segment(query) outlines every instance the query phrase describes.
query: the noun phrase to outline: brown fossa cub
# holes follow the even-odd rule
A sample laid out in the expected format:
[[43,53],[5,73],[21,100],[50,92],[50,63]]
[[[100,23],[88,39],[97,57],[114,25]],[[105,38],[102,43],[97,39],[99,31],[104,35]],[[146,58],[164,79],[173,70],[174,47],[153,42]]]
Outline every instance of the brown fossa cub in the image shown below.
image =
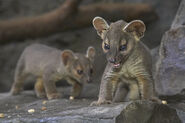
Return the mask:
[[95,54],[95,50],[93,47],[89,47],[86,54],[74,53],[70,50],[63,50],[63,51],[43,45],[39,44],[34,44],[32,45],[27,47],[23,52],[17,64],[15,72],[14,81],[14,82],[11,89],[11,94],[14,95],[19,94],[23,89],[23,85],[24,81],[28,75],[29,74],[35,75],[37,78],[37,80],[35,84],[35,90],[37,97],[42,98],[47,96],[48,99],[56,99],[61,97],[61,95],[57,92],[55,82],[58,80],[62,79],[66,79],[72,86],[72,90],[71,94],[70,99],[74,99],[76,97],[80,95],[82,88],[83,84],[86,83],[90,83],[91,81],[93,70],[93,63]]
[[99,35],[103,41],[102,44],[102,48],[106,56],[108,63],[103,74],[100,87],[99,97],[98,101],[93,102],[91,105],[97,105],[115,102],[134,100],[142,99],[159,101],[159,99],[155,96],[154,91],[154,84],[152,76],[152,60],[149,49],[139,40],[144,36],[145,28],[145,24],[140,20],[135,20],[128,23],[122,20],[116,22],[109,25],[107,23],[103,18],[99,17],[95,17],[93,21],[93,25]]

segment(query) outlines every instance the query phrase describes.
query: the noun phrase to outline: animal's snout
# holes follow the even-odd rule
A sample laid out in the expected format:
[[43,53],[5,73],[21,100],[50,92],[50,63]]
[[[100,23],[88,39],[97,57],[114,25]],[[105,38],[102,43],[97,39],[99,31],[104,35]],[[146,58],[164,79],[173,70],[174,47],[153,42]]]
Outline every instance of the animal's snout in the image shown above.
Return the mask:
[[116,61],[116,59],[114,58],[110,58],[109,61],[111,63],[115,63]]

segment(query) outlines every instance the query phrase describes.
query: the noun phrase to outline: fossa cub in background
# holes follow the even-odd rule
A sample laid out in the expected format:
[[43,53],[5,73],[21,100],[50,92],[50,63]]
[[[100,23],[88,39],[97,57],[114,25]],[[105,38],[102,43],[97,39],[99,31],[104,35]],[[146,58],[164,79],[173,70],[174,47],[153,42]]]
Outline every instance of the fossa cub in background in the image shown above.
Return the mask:
[[73,53],[71,50],[65,50],[63,51],[43,45],[39,44],[34,44],[32,45],[27,47],[23,52],[17,64],[15,72],[14,81],[14,82],[11,89],[11,94],[14,95],[19,94],[23,89],[23,85],[24,81],[29,74],[34,74],[37,78],[37,80],[35,84],[35,90],[37,97],[42,98],[42,97],[46,97],[49,99],[54,99],[59,98],[62,96],[57,92],[55,83],[56,81],[61,79],[65,79],[73,86],[71,94],[70,99],[74,99],[76,97],[80,95],[82,88],[83,84],[91,82],[92,75],[93,71],[93,65],[95,54],[95,50],[93,47],[89,47],[86,54]]
[[103,41],[102,44],[102,48],[106,56],[108,63],[103,74],[100,87],[99,97],[98,101],[93,102],[91,105],[98,105],[107,103],[111,103],[113,101],[117,102],[127,100],[135,100],[142,99],[160,101],[156,96],[155,98],[154,89],[154,84],[152,76],[152,60],[149,49],[139,40],[144,36],[145,28],[145,24],[139,20],[135,20],[128,23],[122,20],[116,22],[109,25],[107,23],[103,18],[99,17],[95,17],[93,21],[93,25],[97,32]]

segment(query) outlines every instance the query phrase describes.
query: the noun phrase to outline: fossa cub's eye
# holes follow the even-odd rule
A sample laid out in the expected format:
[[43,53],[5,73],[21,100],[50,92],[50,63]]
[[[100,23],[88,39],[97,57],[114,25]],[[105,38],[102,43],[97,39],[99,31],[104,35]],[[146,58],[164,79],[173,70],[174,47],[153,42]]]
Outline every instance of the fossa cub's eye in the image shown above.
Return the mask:
[[83,70],[77,70],[77,72],[80,76],[81,75],[83,74]]
[[93,74],[93,69],[90,69],[90,74]]
[[110,49],[110,45],[109,45],[105,43],[104,44],[104,48],[105,50],[109,50]]
[[121,50],[119,51],[123,51],[126,50],[126,45],[121,45],[119,49]]

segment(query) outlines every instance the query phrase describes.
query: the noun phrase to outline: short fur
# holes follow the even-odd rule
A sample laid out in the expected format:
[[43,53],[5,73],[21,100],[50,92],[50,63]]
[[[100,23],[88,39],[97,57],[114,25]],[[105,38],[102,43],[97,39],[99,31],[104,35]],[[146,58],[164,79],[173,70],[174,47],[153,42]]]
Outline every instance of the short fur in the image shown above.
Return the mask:
[[39,44],[34,44],[32,45],[27,47],[23,52],[17,64],[15,72],[14,81],[14,82],[11,89],[11,94],[14,95],[19,94],[23,89],[23,85],[24,81],[29,74],[35,75],[37,78],[37,80],[35,84],[35,90],[37,97],[41,98],[47,96],[48,99],[54,99],[59,98],[62,96],[57,92],[55,83],[56,81],[61,79],[65,79],[73,86],[72,90],[71,95],[73,98],[79,96],[81,92],[83,84],[87,82],[91,82],[93,67],[93,62],[95,54],[95,50],[93,47],[89,47],[86,54],[73,53],[71,50],[65,50],[63,51],[43,45]]
[[152,60],[149,49],[141,42],[139,41],[144,35],[145,30],[145,26],[143,22],[139,20],[135,20],[129,23],[122,20],[110,24],[110,27],[107,23],[103,18],[99,17],[94,17],[93,24],[98,34],[103,40],[102,45],[103,50],[106,55],[108,63],[105,69],[101,82],[100,88],[99,97],[98,101],[93,102],[92,105],[98,105],[114,101],[116,102],[143,99],[150,99],[154,100],[159,101],[155,96],[154,91],[154,84],[152,76]]

